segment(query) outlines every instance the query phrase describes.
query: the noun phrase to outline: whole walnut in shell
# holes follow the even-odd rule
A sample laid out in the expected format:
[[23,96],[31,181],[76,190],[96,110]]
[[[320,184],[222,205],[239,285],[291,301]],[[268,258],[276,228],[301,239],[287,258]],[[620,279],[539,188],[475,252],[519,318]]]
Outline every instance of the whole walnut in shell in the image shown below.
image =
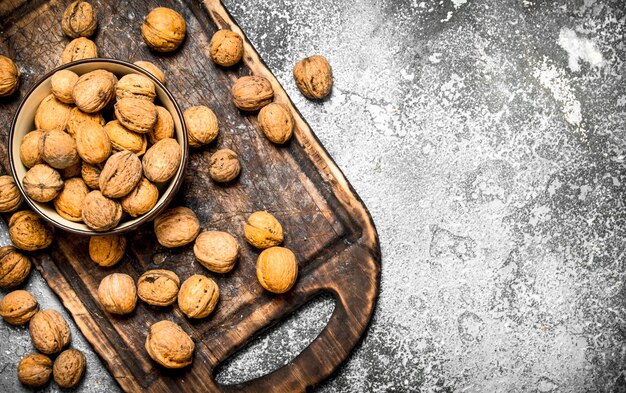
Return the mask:
[[5,246],[0,248],[0,288],[4,288],[15,287],[23,283],[28,276],[31,270],[31,261],[27,256],[21,253],[13,246]]
[[196,259],[206,268],[212,272],[221,273],[226,273],[232,270],[237,260],[239,253],[239,245],[234,237],[226,232],[216,231],[206,231],[199,234],[195,242],[193,251]]
[[78,222],[82,221],[82,205],[86,196],[89,192],[89,190],[82,178],[74,177],[65,181],[63,190],[59,194],[54,200],[54,205],[55,209],[60,216],[66,219],[74,222]]
[[64,103],[69,104],[73,104],[74,100],[72,96],[72,91],[74,86],[78,80],[78,75],[73,72],[69,70],[65,69],[56,72],[51,78],[51,90],[56,99]]
[[262,287],[271,292],[280,294],[289,291],[294,285],[298,275],[298,265],[295,256],[291,250],[281,247],[272,247],[262,251],[258,258],[256,270],[258,280]]
[[327,60],[322,55],[315,55],[304,59],[297,63],[293,70],[293,75],[297,85],[303,95],[310,99],[321,99],[326,97],[331,91],[333,83],[332,69]]
[[85,59],[96,58],[98,57],[98,52],[97,47],[95,43],[89,39],[84,37],[80,37],[73,40],[67,45],[62,54],[61,61],[62,64],[66,64],[71,62]]
[[166,79],[165,74],[159,67],[152,63],[147,61],[136,61],[134,64],[140,67],[151,74],[155,77],[162,83],[164,84],[166,83]]
[[142,37],[149,48],[158,52],[171,52],[177,49],[184,40],[186,32],[186,24],[184,18],[177,12],[171,9],[163,7],[157,7],[150,12],[146,17],[141,29]]
[[154,221],[154,229],[158,242],[165,247],[171,248],[183,246],[190,243],[198,236],[200,229],[200,223],[196,215],[191,209],[184,207],[176,207],[167,210],[158,216]]
[[99,177],[99,184],[102,195],[111,198],[120,198],[125,196],[134,189],[142,178],[142,167],[140,159],[136,155],[129,151],[122,151],[112,155],[106,162]]
[[112,149],[116,151],[122,151],[127,150],[139,156],[145,153],[147,146],[147,139],[145,134],[139,134],[129,130],[122,126],[119,121],[114,120],[107,123],[104,128],[111,142]]
[[104,267],[110,267],[118,263],[124,256],[126,248],[126,241],[125,236],[113,234],[115,235],[95,236],[90,237],[89,246],[89,254],[92,260],[98,265]]
[[168,306],[172,304],[176,301],[179,289],[180,281],[178,276],[173,271],[160,269],[146,271],[138,280],[137,289],[139,298],[150,305],[157,306]]
[[159,196],[159,192],[157,187],[144,177],[142,178],[136,187],[127,195],[121,199],[121,206],[124,211],[133,217],[136,217],[144,214],[150,211],[157,203]]
[[21,205],[23,201],[23,198],[19,190],[12,177],[7,175],[2,175],[4,176],[0,176],[0,213],[12,212],[18,209]]
[[64,131],[67,127],[68,122],[71,109],[71,106],[67,105],[56,99],[54,95],[50,94],[41,101],[36,111],[34,122],[37,129],[42,130],[59,130]]
[[32,353],[24,356],[19,362],[17,370],[18,379],[20,383],[28,387],[37,388],[45,386],[49,381],[52,373],[53,363],[51,359],[48,356],[37,353]]
[[111,155],[112,149],[110,138],[102,126],[95,122],[85,122],[76,132],[75,136],[76,145],[79,156],[84,161],[90,164],[97,164],[103,162]]
[[154,144],[163,139],[169,138],[173,138],[174,134],[174,123],[173,119],[171,115],[167,109],[161,106],[156,106],[157,112],[157,121],[154,126],[152,130],[148,133],[149,143]]
[[78,107],[74,107],[70,112],[67,127],[67,131],[73,138],[80,128],[84,127],[86,122],[94,122],[99,125],[104,126],[106,122],[103,116],[99,112],[93,113],[86,113],[81,111]]
[[26,167],[31,168],[38,164],[44,163],[44,161],[40,151],[40,143],[44,132],[40,130],[35,130],[26,134],[22,140],[20,147],[20,160]]
[[73,177],[78,177],[81,175],[82,161],[79,159],[75,164],[63,169],[59,171],[63,179],[69,179]]
[[99,189],[99,178],[101,170],[98,166],[83,162],[81,166],[81,176],[88,187],[92,189]]
[[171,138],[166,138],[157,142],[147,150],[142,159],[143,169],[145,177],[152,182],[157,183],[165,182],[174,176],[178,170],[181,163],[182,157],[181,147],[175,139]]
[[233,151],[229,149],[220,149],[211,156],[210,160],[209,173],[212,179],[217,182],[229,182],[235,179],[239,175],[241,168],[237,154]]
[[80,76],[72,91],[72,96],[77,107],[82,111],[86,113],[92,113],[99,112],[109,104],[115,95],[115,86],[117,82],[116,76],[110,72],[105,70],[95,70]]
[[52,243],[54,234],[53,227],[32,211],[24,210],[16,212],[12,215],[9,221],[9,233],[12,243],[17,247],[23,250],[32,251],[43,249],[47,247]]
[[67,36],[71,38],[88,37],[94,34],[98,24],[95,12],[91,4],[85,1],[73,1],[65,10],[62,19],[62,30]]
[[243,41],[242,37],[238,34],[228,29],[219,29],[213,36],[210,42],[210,54],[213,61],[217,64],[225,67],[229,67],[235,65],[242,59],[244,50]]
[[145,99],[150,101],[154,101],[156,94],[155,85],[149,77],[139,74],[128,74],[120,78],[116,86],[116,95],[118,100],[124,98],[134,98]]
[[64,131],[58,130],[52,130],[50,131],[45,131],[41,137],[40,142],[40,146],[41,156],[48,165],[56,169],[64,169],[73,165],[79,162],[79,157],[74,138]]
[[218,124],[217,117],[211,109],[205,106],[195,106],[187,109],[184,113],[184,119],[187,129],[188,140],[191,147],[199,147],[214,141],[218,134]]
[[213,279],[202,275],[193,275],[182,283],[178,296],[178,305],[180,309],[187,317],[197,319],[203,318],[212,313],[216,306],[219,298],[219,288]]
[[20,76],[21,75],[19,69],[15,63],[9,58],[5,56],[0,55],[0,97],[4,97],[12,94],[17,90],[19,86]]
[[25,193],[31,198],[38,202],[48,202],[54,199],[60,192],[63,189],[64,183],[59,172],[45,164],[38,164],[27,171],[22,181]]
[[258,76],[245,76],[238,79],[233,86],[231,90],[233,101],[236,107],[245,111],[255,111],[260,109],[273,101],[274,93],[271,83],[266,78]]
[[85,224],[94,231],[106,231],[115,227],[119,222],[122,216],[122,212],[121,205],[116,201],[103,196],[101,192],[96,190],[97,191],[91,191],[84,199],[82,207],[82,218]]
[[99,301],[103,308],[109,313],[122,315],[131,313],[135,309],[137,298],[137,294],[134,280],[129,275],[120,273],[113,273],[103,278],[98,289],[98,295]]
[[257,248],[263,249],[279,245],[283,240],[283,230],[281,225],[275,217],[269,213],[264,211],[257,211],[248,217],[248,219],[244,227],[244,236],[248,243]]
[[262,130],[267,138],[272,142],[278,144],[284,144],[291,138],[294,128],[294,120],[291,112],[286,105],[278,103],[271,103],[261,109],[258,116],[258,121]]
[[195,346],[194,342],[185,331],[176,324],[167,320],[163,320],[152,325],[147,336],[145,346],[146,350],[151,358],[161,366],[172,369],[176,369],[186,367],[192,363]]
[[8,323],[12,325],[23,325],[29,322],[32,317],[39,309],[38,302],[32,294],[23,290],[18,290],[8,293],[0,302],[0,316]]
[[70,343],[70,331],[69,326],[61,314],[56,311],[51,309],[47,309],[36,313],[31,319],[29,325],[29,330],[33,346],[39,351],[48,355],[58,353]]
[[85,373],[86,365],[86,359],[81,351],[74,349],[69,349],[62,352],[56,359],[53,366],[53,377],[58,386],[62,388],[71,388],[76,386],[80,381]]
[[151,131],[156,123],[157,119],[157,113],[156,106],[150,101],[144,99],[134,98],[123,98],[118,100],[115,106],[115,116],[123,126],[132,131],[140,133],[147,133]]

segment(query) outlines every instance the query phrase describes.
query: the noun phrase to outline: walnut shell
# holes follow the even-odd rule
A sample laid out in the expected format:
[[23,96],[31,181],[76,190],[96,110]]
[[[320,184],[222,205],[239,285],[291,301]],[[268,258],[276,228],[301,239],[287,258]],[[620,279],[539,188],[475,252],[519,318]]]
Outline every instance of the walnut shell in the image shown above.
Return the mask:
[[234,237],[226,232],[216,231],[206,231],[199,234],[195,242],[193,251],[196,259],[206,268],[212,272],[221,273],[226,273],[232,270],[237,260],[239,253],[239,245]]
[[69,344],[71,336],[69,326],[61,314],[56,311],[51,309],[47,309],[36,313],[31,319],[29,325],[29,330],[33,346],[39,351],[48,355],[58,353]]
[[216,306],[219,299],[219,288],[213,279],[205,276],[195,274],[184,281],[180,288],[178,296],[178,305],[180,309],[187,317],[197,319],[203,318],[212,313]]
[[103,278],[98,289],[98,295],[99,301],[102,306],[108,313],[121,315],[130,313],[135,309],[137,298],[137,294],[134,281],[130,275],[119,273],[113,273]]
[[185,123],[186,123],[189,146],[194,147],[199,147],[214,141],[218,134],[218,124],[217,117],[211,109],[205,106],[195,106],[187,109],[183,114]]
[[18,209],[21,205],[23,201],[23,197],[14,181],[12,177],[7,175],[2,175],[4,176],[0,176],[0,213],[12,212]]
[[22,290],[16,290],[7,294],[0,302],[0,316],[8,323],[12,325],[23,325],[29,322],[33,315],[38,312],[39,308],[38,303],[34,296],[29,292]]
[[248,217],[248,219],[244,227],[244,236],[248,243],[257,248],[263,249],[279,245],[283,240],[283,230],[281,224],[274,216],[267,212],[263,211],[257,211]]
[[73,1],[65,10],[62,19],[62,30],[67,36],[71,38],[88,37],[94,34],[98,23],[94,9],[90,3],[83,1]]
[[284,144],[291,138],[294,128],[294,120],[291,112],[286,105],[278,103],[271,103],[261,109],[258,116],[258,121],[261,128],[267,138],[272,142],[278,144]]
[[64,183],[59,172],[45,164],[38,164],[27,171],[22,181],[25,193],[32,199],[38,202],[48,202],[54,199],[60,192],[63,189]]
[[115,116],[123,126],[132,131],[140,133],[147,133],[151,131],[156,123],[157,119],[157,111],[155,105],[151,102],[147,100],[135,98],[123,98],[118,100],[115,106]]
[[97,236],[91,236],[89,242],[89,254],[92,260],[98,265],[104,267],[111,267],[118,263],[124,256],[126,248],[126,240],[123,235],[115,235]]
[[238,156],[235,152],[229,149],[220,149],[213,154],[210,159],[209,173],[212,179],[217,182],[229,182],[235,179],[239,175],[241,168]]
[[184,39],[186,34],[186,24],[184,18],[177,12],[171,9],[163,7],[157,7],[150,12],[142,25],[141,32],[143,39],[150,49],[160,52],[171,52],[175,50],[180,46]]
[[173,177],[178,170],[181,163],[182,157],[181,147],[175,139],[171,138],[167,138],[159,141],[149,148],[143,156],[142,161],[144,174],[147,179],[155,183],[161,183],[166,181]]
[[27,256],[21,253],[13,246],[5,246],[0,248],[0,288],[6,288],[15,287],[23,283],[28,276],[31,270],[31,261]]
[[184,330],[176,324],[167,320],[163,320],[152,325],[147,336],[145,346],[146,350],[151,358],[161,366],[172,369],[177,369],[185,367],[192,363],[195,346],[194,342]]
[[157,306],[168,306],[172,304],[176,301],[179,289],[180,281],[178,276],[174,272],[169,270],[156,269],[147,271],[138,278],[137,289],[139,298],[150,305]]
[[71,62],[85,59],[96,58],[98,57],[98,51],[97,47],[95,43],[89,39],[84,37],[80,37],[73,40],[67,45],[62,54],[61,61],[62,64],[66,64]]
[[40,130],[35,130],[26,134],[22,140],[20,147],[20,160],[26,167],[31,168],[36,165],[44,163],[44,161],[40,151],[40,141],[42,137],[44,132]]
[[242,59],[244,50],[243,41],[242,37],[233,31],[226,29],[219,29],[213,36],[210,42],[210,54],[213,61],[217,64],[225,67],[229,67],[235,65]]
[[85,182],[85,183],[89,188],[97,190],[99,189],[99,178],[101,170],[98,166],[83,162],[81,168],[81,176]]
[[89,192],[89,190],[82,178],[74,177],[65,181],[63,190],[59,194],[54,200],[54,205],[55,209],[60,216],[66,219],[74,222],[78,222],[82,221],[82,205],[85,198]]
[[62,388],[71,388],[76,386],[80,381],[85,373],[86,365],[86,359],[84,355],[81,351],[74,349],[69,349],[62,352],[56,359],[53,366],[53,377],[58,386]]
[[17,372],[19,382],[24,385],[33,388],[43,387],[49,382],[53,367],[53,362],[48,356],[36,353],[32,353],[24,356],[20,361],[18,365]]
[[36,111],[34,122],[37,129],[44,130],[59,130],[64,131],[67,127],[71,107],[56,99],[54,95],[50,94],[41,101]]
[[120,78],[116,86],[116,96],[118,100],[124,98],[136,98],[148,100],[152,102],[155,99],[156,95],[155,85],[149,77],[139,74],[128,74]]
[[101,192],[96,190],[97,191],[91,191],[84,199],[82,207],[82,218],[85,224],[94,231],[106,231],[117,226],[122,216],[122,212],[121,205],[116,201],[103,196]]
[[89,72],[80,76],[72,91],[72,96],[77,107],[82,111],[86,113],[92,113],[99,112],[109,104],[115,95],[115,86],[117,82],[116,76],[108,71],[100,69]]
[[109,137],[113,151],[122,151],[127,150],[139,156],[145,153],[147,146],[147,139],[145,134],[139,134],[129,130],[120,124],[118,120],[115,120],[108,122],[104,128]]
[[200,229],[200,223],[196,215],[191,209],[184,207],[176,207],[167,210],[158,216],[154,221],[154,229],[158,242],[165,247],[171,248],[183,246],[192,242],[198,236]]
[[297,85],[303,95],[310,99],[321,99],[326,97],[331,91],[333,83],[332,69],[327,60],[322,55],[315,55],[304,59],[297,63],[293,70],[293,75]]
[[166,138],[173,138],[174,134],[174,123],[173,119],[171,115],[167,109],[161,106],[156,106],[157,112],[157,121],[153,129],[148,134],[149,141],[152,145],[159,141]]
[[83,161],[79,159],[74,165],[70,166],[59,171],[63,179],[69,179],[73,177],[79,177],[81,174],[82,162]]
[[123,210],[133,217],[136,217],[144,214],[150,211],[157,203],[159,196],[159,192],[157,187],[144,177],[142,178],[136,187],[120,201]]
[[52,93],[58,101],[68,104],[73,104],[74,100],[72,96],[72,91],[74,86],[78,80],[78,75],[73,72],[69,70],[65,69],[56,72],[51,78],[51,89]]
[[64,131],[58,130],[53,130],[49,131],[45,131],[40,139],[40,147],[41,156],[48,165],[56,169],[64,169],[73,165],[79,162],[79,157],[74,138]]
[[20,73],[19,69],[15,63],[10,58],[0,55],[0,97],[8,96],[14,93],[18,89],[20,80]]
[[78,107],[74,107],[70,112],[67,127],[67,132],[73,137],[75,137],[77,130],[85,126],[85,122],[94,122],[102,126],[106,124],[104,117],[99,112],[93,113],[86,113],[81,111]]
[[24,210],[16,212],[12,215],[9,221],[9,233],[12,243],[18,248],[28,251],[33,251],[43,249],[47,247],[52,243],[54,232],[53,227],[32,211]]
[[134,64],[140,67],[154,76],[158,80],[163,84],[167,83],[166,82],[166,79],[165,74],[159,67],[152,63],[147,61],[136,61]]
[[238,79],[232,87],[231,91],[234,103],[237,108],[246,111],[255,111],[260,109],[273,101],[274,93],[271,83],[266,78],[258,76],[245,76]]
[[112,155],[106,162],[99,178],[99,184],[102,195],[111,198],[120,198],[125,196],[131,192],[137,185],[142,177],[142,167],[140,159],[136,155],[129,151],[122,151]]
[[295,256],[291,250],[283,247],[273,247],[263,250],[258,258],[256,269],[258,280],[262,287],[271,292],[278,294],[288,292],[294,285],[298,275],[298,265]]
[[76,145],[78,153],[81,159],[90,164],[97,164],[106,160],[111,154],[112,150],[112,146],[108,135],[102,126],[95,122],[88,121],[88,122],[83,123],[82,127],[78,129],[75,135]]

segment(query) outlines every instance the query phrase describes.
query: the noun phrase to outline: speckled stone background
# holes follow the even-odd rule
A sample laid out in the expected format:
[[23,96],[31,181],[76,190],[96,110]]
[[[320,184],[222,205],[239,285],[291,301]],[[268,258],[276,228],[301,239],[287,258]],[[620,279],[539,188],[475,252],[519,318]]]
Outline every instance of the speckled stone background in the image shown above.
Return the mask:
[[[626,392],[626,259],[624,241],[626,233],[626,80],[626,5],[624,1],[464,0],[441,1],[227,0],[227,6],[369,208],[379,231],[383,255],[382,285],[377,310],[365,340],[336,375],[320,387],[320,392]],[[320,298],[256,342],[218,371],[217,379],[226,383],[249,379],[284,365],[319,333],[334,308],[331,298]],[[296,60],[316,52],[328,56],[336,77],[333,95],[325,102],[313,104],[300,96],[290,75]],[[17,358],[32,350],[26,330],[0,325],[0,392],[20,391],[15,375]],[[80,389],[89,392],[113,392],[118,388],[75,328],[73,345],[88,352],[88,374]],[[62,308],[36,271],[27,285],[46,307]]]

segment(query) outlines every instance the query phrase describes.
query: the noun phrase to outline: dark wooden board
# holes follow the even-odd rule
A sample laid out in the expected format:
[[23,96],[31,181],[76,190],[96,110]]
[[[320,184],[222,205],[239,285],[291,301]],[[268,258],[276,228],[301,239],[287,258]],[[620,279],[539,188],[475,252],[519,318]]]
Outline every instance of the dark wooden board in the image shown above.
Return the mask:
[[[212,274],[195,262],[191,245],[177,249],[167,249],[158,245],[149,224],[127,235],[130,246],[123,261],[112,269],[100,268],[90,261],[87,248],[88,239],[58,232],[54,244],[44,252],[33,255],[37,266],[50,286],[60,297],[82,331],[124,390],[159,392],[220,391],[304,391],[326,378],[345,360],[364,332],[372,314],[378,290],[380,267],[380,253],[376,231],[365,207],[292,104],[285,92],[246,39],[244,64],[232,69],[217,68],[208,58],[208,43],[216,29],[228,27],[245,37],[218,0],[159,1],[153,0],[130,1],[93,0],[99,19],[99,28],[94,39],[102,56],[130,61],[149,60],[160,66],[167,74],[167,84],[182,108],[203,104],[212,107],[220,120],[220,136],[211,145],[191,151],[184,184],[173,205],[186,205],[197,213],[204,229],[224,230],[236,235],[242,247],[241,257],[233,272],[223,275]],[[20,94],[0,101],[0,162],[7,173],[7,143],[10,120],[27,89],[43,74],[59,65],[62,50],[69,40],[63,36],[60,26],[61,13],[70,1],[6,0],[0,3],[0,52],[15,59],[24,75]],[[104,313],[97,302],[96,291],[101,278],[114,271],[125,272],[136,278],[150,268],[165,268],[175,270],[183,280],[195,273],[206,274],[216,279],[221,291],[220,303],[212,315],[200,321],[189,321],[174,307],[158,310],[140,303],[132,316],[120,318]],[[332,293],[336,301],[335,310],[324,330],[303,352],[287,365],[265,376],[237,385],[219,386],[212,377],[215,368],[262,331],[282,319],[322,292]],[[258,252],[246,244],[241,236],[244,219],[255,210],[269,210],[282,222],[285,232],[285,245],[294,251],[299,261],[300,275],[294,290],[284,295],[273,295],[261,289],[255,278],[255,263]],[[258,126],[255,115],[239,112],[231,102],[230,88],[237,77],[250,74],[261,75],[270,79],[276,92],[276,101],[287,104],[293,110],[297,126],[294,139],[284,147],[277,147],[266,140]],[[181,325],[197,343],[193,366],[178,371],[164,370],[150,360],[143,347],[149,325],[161,319],[169,319]],[[159,5],[171,7],[182,13],[189,24],[187,38],[180,50],[170,55],[153,54],[147,49],[140,37],[141,21],[150,10]],[[225,147],[235,150],[241,157],[242,173],[238,181],[229,186],[218,186],[210,180],[207,169],[210,153]]]

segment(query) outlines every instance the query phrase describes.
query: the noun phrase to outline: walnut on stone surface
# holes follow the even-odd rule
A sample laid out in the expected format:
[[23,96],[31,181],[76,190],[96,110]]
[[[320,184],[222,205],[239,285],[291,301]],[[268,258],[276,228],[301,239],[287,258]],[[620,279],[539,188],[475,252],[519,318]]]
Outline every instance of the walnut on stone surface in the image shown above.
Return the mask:
[[83,353],[76,349],[69,349],[62,352],[55,360],[53,366],[53,377],[58,386],[62,388],[71,388],[76,386],[80,381],[85,373],[86,365],[86,359]]
[[0,302],[0,315],[7,323],[18,326],[28,323],[34,314],[38,312],[39,308],[38,303],[34,296],[29,292],[22,290],[16,290],[7,294]]
[[323,99],[331,93],[333,82],[332,70],[327,60],[322,55],[315,55],[304,59],[297,63],[293,70],[293,75],[297,85],[303,95],[310,99]]
[[13,246],[5,246],[0,248],[0,288],[5,288],[16,287],[25,281],[31,270],[31,262],[28,256],[21,253]]
[[39,353],[32,353],[24,356],[20,361],[17,368],[18,381],[25,386],[32,388],[38,388],[47,385],[50,379],[51,373],[52,375],[53,364],[52,360],[47,356]]
[[29,325],[29,330],[32,342],[34,347],[41,352],[48,355],[58,353],[70,343],[70,331],[69,326],[60,313],[51,309],[47,309],[36,313],[31,319]]
[[4,176],[0,176],[0,213],[12,212],[18,209],[21,205],[23,201],[23,197],[14,181],[13,177],[6,175],[2,175]]
[[[43,249],[47,247],[52,243],[54,235],[53,227],[32,211],[24,210],[16,212],[12,215],[9,221],[9,233],[12,243],[18,248],[28,251],[33,251]],[[8,253],[4,248],[0,248],[0,261],[3,251]]]

